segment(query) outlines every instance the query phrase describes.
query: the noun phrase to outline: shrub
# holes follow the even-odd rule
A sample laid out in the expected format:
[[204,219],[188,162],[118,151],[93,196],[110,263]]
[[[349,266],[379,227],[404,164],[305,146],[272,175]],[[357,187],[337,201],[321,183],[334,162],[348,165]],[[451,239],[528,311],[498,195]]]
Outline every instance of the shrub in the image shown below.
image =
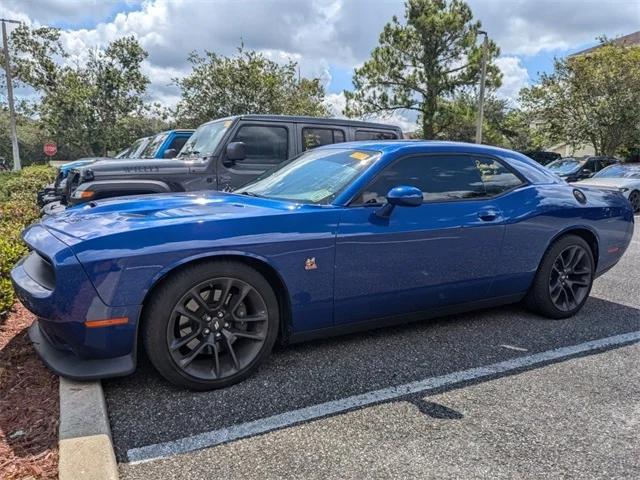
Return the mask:
[[20,235],[23,229],[38,219],[39,215],[39,210],[36,204],[36,194],[39,189],[52,181],[55,176],[55,169],[47,166],[30,166],[18,173],[12,172],[6,172],[0,173],[0,316],[7,312],[13,304],[15,299],[10,280],[10,271],[18,260],[27,253],[27,248],[21,240]]

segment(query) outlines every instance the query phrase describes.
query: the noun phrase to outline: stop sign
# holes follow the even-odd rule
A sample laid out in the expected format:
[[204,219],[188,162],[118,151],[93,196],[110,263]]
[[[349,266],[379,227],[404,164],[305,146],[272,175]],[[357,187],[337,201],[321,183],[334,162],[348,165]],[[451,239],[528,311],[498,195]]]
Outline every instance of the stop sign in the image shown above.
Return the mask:
[[43,152],[44,150],[45,155],[50,156],[54,156],[57,152],[57,146],[55,142],[46,142],[44,145]]

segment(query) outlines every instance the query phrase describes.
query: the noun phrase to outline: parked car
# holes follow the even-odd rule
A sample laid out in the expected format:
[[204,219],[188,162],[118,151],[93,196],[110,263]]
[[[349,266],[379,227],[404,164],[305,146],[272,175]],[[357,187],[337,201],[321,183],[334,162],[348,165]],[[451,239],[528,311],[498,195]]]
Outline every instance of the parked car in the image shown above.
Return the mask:
[[195,130],[181,129],[179,130],[171,130],[147,137],[143,137],[137,140],[129,147],[121,151],[114,157],[95,157],[85,158],[62,165],[59,169],[55,181],[39,192],[37,197],[38,205],[42,206],[56,202],[60,203],[65,200],[64,196],[66,185],[66,180],[70,171],[85,166],[89,165],[101,160],[126,159],[140,159],[173,158],[184,145]]
[[[195,389],[221,388],[246,378],[267,358],[276,341],[290,342],[521,301],[538,314],[551,318],[567,318],[579,311],[588,297],[594,279],[618,263],[633,237],[633,211],[621,192],[568,185],[536,162],[518,153],[483,145],[430,141],[372,141],[329,145],[308,151],[231,193],[208,191],[146,195],[97,201],[51,216],[28,228],[22,235],[31,252],[12,271],[13,284],[22,303],[38,317],[28,333],[44,362],[58,374],[83,380],[131,374],[136,367],[138,340],[161,375],[175,384]],[[224,138],[215,130],[208,132],[207,152],[216,151],[211,144]]]
[[613,157],[601,156],[587,156],[578,158],[572,157],[564,157],[549,163],[546,167],[554,173],[568,182],[576,182],[582,179],[589,178],[594,174],[607,167],[619,161]]
[[67,184],[66,201],[45,209],[45,213],[51,214],[62,210],[67,206],[110,197],[139,194],[210,189],[215,190],[232,190],[305,151],[322,145],[354,140],[389,139],[402,139],[401,130],[396,126],[343,119],[332,119],[292,116],[258,115],[243,115],[216,120],[200,126],[173,160],[144,161],[131,160],[100,162],[74,169]]
[[528,151],[524,152],[520,152],[533,159],[542,165],[546,165],[553,161],[561,158],[561,155],[559,153],[546,151]]
[[616,164],[608,167],[595,174],[592,178],[578,182],[578,185],[586,185],[603,188],[614,188],[619,190],[627,197],[636,213],[640,211],[640,164]]

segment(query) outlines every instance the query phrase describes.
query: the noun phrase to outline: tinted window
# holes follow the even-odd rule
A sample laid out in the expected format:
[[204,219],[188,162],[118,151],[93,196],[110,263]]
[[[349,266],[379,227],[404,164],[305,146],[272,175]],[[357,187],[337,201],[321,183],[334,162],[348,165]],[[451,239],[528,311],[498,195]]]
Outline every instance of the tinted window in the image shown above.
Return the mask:
[[163,133],[157,135],[151,140],[147,146],[140,155],[141,158],[154,158],[160,146],[164,142],[168,135],[167,133]]
[[451,155],[452,156],[415,156],[399,160],[381,172],[371,184],[363,190],[354,203],[358,204],[367,203],[384,203],[386,195],[393,187],[404,185],[414,186],[422,190],[425,202],[432,201],[454,200],[492,196],[501,193],[522,183],[519,178],[498,162],[490,159]]
[[178,136],[173,139],[168,148],[169,149],[174,149],[178,152],[180,151],[187,141],[189,137],[183,136]]
[[303,128],[302,132],[303,146],[303,150],[306,150],[329,144],[344,142],[345,139],[343,131],[338,130],[319,128]]
[[506,191],[516,187],[523,183],[517,176],[498,161],[488,158],[477,158],[475,161],[485,188],[485,193],[489,196],[498,195]]
[[385,132],[375,131],[361,130],[357,130],[355,134],[355,141],[364,140],[383,140],[396,139],[399,137],[393,132]]
[[247,155],[246,160],[247,163],[277,164],[287,159],[288,155],[288,130],[283,127],[248,125],[240,127],[233,140],[235,142],[245,142]]

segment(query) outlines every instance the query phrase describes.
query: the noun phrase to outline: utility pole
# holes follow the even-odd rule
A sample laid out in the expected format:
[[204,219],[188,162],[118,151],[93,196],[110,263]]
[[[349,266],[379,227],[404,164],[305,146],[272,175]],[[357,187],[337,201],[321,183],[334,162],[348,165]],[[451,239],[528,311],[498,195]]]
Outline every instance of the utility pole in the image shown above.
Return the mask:
[[488,45],[488,36],[486,31],[479,30],[478,34],[484,35],[482,51],[481,71],[478,107],[478,112],[476,128],[476,136],[475,141],[478,145],[482,143],[482,129],[483,121],[484,99],[486,72],[486,68]]
[[21,22],[7,19],[0,19],[2,26],[2,34],[5,63],[5,68],[7,88],[7,93],[10,118],[10,125],[12,142],[13,164],[13,169],[17,171],[21,170],[21,165],[19,153],[19,148],[17,135],[16,122],[11,71],[11,67],[8,44],[6,29],[6,22],[18,24]]

